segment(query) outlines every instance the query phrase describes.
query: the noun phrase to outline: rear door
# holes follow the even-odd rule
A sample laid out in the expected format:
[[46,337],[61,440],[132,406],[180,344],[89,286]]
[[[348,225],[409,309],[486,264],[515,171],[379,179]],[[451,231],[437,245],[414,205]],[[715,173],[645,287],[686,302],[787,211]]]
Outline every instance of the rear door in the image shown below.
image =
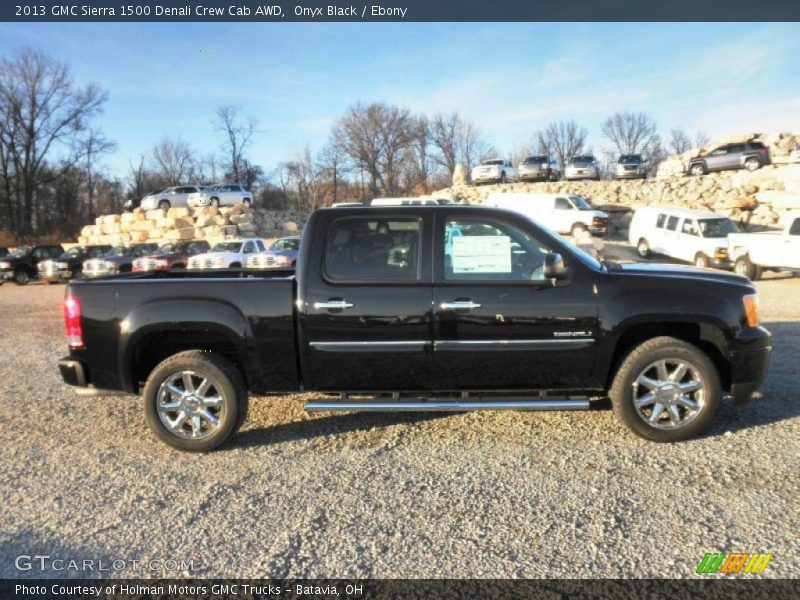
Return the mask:
[[455,211],[437,211],[435,238],[434,319],[434,362],[445,389],[462,390],[584,389],[592,384],[598,331],[598,317],[591,269],[566,256],[572,275],[568,280],[556,283],[543,277],[544,256],[559,248],[553,240],[536,232],[528,221],[495,214],[465,215]]
[[310,389],[330,391],[364,391],[427,390],[437,387],[431,352],[431,311],[430,220],[422,217],[430,211],[400,210],[396,212],[351,213],[340,217],[327,212],[315,225],[310,259],[306,261],[305,296],[301,301],[300,349],[305,382]]

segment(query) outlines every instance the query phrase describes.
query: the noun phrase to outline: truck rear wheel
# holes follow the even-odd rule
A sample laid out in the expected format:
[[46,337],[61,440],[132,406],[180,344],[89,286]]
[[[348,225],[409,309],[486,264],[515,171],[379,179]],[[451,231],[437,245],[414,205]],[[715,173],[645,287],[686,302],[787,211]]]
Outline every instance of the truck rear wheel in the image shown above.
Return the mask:
[[651,339],[638,346],[627,355],[617,371],[609,394],[615,415],[637,435],[656,442],[676,442],[694,437],[706,430],[712,421],[720,404],[721,390],[718,372],[709,357],[696,346],[675,338],[664,336]]
[[241,374],[232,363],[220,355],[199,350],[190,350],[173,355],[159,364],[150,375],[144,389],[145,416],[149,427],[160,440],[177,449],[190,452],[203,452],[212,450],[222,444],[239,428],[246,418],[248,407],[247,389]]
[[751,261],[747,255],[745,255],[740,257],[735,261],[734,268],[735,273],[748,278],[752,281],[756,281],[761,278],[763,272],[762,268]]

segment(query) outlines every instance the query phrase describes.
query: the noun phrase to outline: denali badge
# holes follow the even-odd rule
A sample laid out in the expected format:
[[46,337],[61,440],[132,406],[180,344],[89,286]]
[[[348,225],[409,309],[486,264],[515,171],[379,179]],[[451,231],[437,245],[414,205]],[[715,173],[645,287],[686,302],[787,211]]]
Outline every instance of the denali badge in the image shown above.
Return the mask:
[[562,332],[554,332],[554,337],[591,337],[591,332],[587,331],[566,331]]

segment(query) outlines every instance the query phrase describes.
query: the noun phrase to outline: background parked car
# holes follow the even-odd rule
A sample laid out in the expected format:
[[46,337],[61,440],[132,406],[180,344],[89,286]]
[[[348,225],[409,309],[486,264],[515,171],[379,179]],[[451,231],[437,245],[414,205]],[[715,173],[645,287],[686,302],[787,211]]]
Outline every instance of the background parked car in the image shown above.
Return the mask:
[[1,281],[13,281],[19,285],[26,285],[30,280],[38,277],[38,263],[43,260],[60,256],[65,251],[61,245],[42,245],[33,247],[25,246],[16,248],[0,261],[0,273],[2,273]]
[[565,168],[564,177],[567,180],[593,179],[600,180],[600,166],[598,160],[592,155],[578,155],[570,158]]
[[561,174],[561,170],[559,164],[553,157],[546,155],[527,156],[518,166],[518,177],[520,181],[559,181]]
[[180,186],[169,187],[149,195],[141,200],[140,207],[147,210],[156,209],[154,208],[168,209],[172,207],[187,207],[189,196],[201,193],[203,187],[192,185]]
[[247,238],[236,240],[228,240],[218,243],[207,253],[194,256],[189,259],[188,269],[211,269],[240,268],[245,265],[248,256],[265,250],[264,240],[257,238]]
[[82,276],[82,267],[85,260],[102,257],[111,249],[111,245],[95,245],[93,246],[75,246],[68,249],[57,258],[44,260],[38,263],[39,278],[49,284],[75,279]]
[[300,244],[300,236],[291,236],[278,239],[270,245],[266,251],[248,256],[244,267],[254,269],[285,268],[294,268],[296,263]]
[[560,234],[569,234],[578,238],[585,231],[597,236],[603,236],[607,233],[608,223],[608,215],[604,212],[595,209],[582,197],[574,194],[554,193],[490,193],[483,204],[487,206],[501,208],[519,213]]
[[791,211],[784,216],[785,227],[781,232],[743,233],[735,233],[728,236],[728,247],[731,258],[734,262],[734,272],[755,281],[760,278],[764,270],[789,270],[800,274],[800,211]]
[[639,154],[627,154],[620,156],[615,166],[615,170],[614,175],[615,179],[634,179],[638,178],[645,179],[647,175],[648,162]]
[[207,241],[201,240],[169,242],[159,247],[157,252],[151,255],[137,258],[133,261],[133,271],[137,272],[148,271],[154,271],[187,268],[189,258],[196,255],[206,253],[210,250],[210,246]]
[[796,144],[790,154],[790,161],[794,163],[800,163],[800,144],[797,145]]
[[150,255],[158,252],[158,245],[153,243],[144,243],[127,246],[117,246],[108,251],[103,257],[99,258],[89,259],[83,263],[83,278],[90,278],[101,277],[120,273],[131,272],[133,267],[133,262],[136,258]]
[[517,169],[513,167],[511,161],[502,159],[489,159],[481,162],[481,164],[472,168],[471,173],[471,180],[473,184],[477,184],[490,182],[499,183],[512,182],[517,181],[518,177]]
[[688,163],[687,170],[691,175],[701,175],[709,172],[744,168],[753,171],[771,163],[769,148],[760,142],[750,141],[752,142],[727,144],[719,147],[704,156],[691,159]]
[[711,212],[707,212],[661,206],[644,206],[635,211],[629,230],[629,240],[641,257],[645,258],[654,253],[693,263],[702,268],[713,266],[726,269],[731,267],[728,251],[728,235],[739,231],[737,224],[730,219]]
[[241,203],[247,206],[252,206],[252,193],[247,187],[239,184],[219,184],[205,187],[197,192],[192,194],[188,198],[188,205],[193,207],[204,206],[231,206]]

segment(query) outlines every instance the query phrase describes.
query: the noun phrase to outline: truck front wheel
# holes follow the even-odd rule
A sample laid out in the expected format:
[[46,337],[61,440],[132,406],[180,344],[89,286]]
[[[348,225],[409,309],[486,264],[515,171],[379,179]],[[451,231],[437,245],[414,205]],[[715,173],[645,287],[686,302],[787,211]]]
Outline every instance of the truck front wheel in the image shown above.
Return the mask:
[[752,281],[755,281],[761,278],[762,272],[762,268],[751,261],[747,255],[743,255],[737,259],[734,265],[734,271],[739,275],[746,277]]
[[248,407],[247,389],[241,374],[232,363],[220,355],[199,350],[190,350],[173,355],[162,362],[150,374],[144,389],[145,416],[149,427],[160,440],[177,449],[190,452],[201,452],[210,451],[226,441],[240,426],[246,418]]
[[656,442],[676,442],[694,437],[705,431],[714,418],[720,403],[721,389],[718,372],[709,357],[696,346],[672,337],[660,336],[649,340],[634,348],[623,361],[616,374],[610,392],[614,413],[627,427],[640,436]]

